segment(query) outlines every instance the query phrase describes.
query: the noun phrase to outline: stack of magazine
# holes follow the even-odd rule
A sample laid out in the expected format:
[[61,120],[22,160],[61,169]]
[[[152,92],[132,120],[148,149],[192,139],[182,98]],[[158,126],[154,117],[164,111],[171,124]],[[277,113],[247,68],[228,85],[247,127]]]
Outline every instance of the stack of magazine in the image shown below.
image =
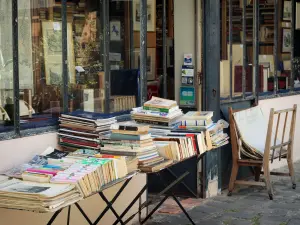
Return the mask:
[[82,196],[78,190],[75,185],[67,184],[55,184],[45,183],[29,182],[16,179],[8,179],[7,177],[1,176],[0,179],[0,207],[3,208],[17,209],[40,212],[54,212],[58,210],[76,202],[82,199]]
[[[105,157],[98,157],[99,151],[87,149],[79,149],[74,152],[65,152],[50,147],[45,151],[42,154],[34,156],[32,160],[22,165],[10,169],[4,173],[5,176],[0,176],[0,198],[1,196],[1,187],[2,183],[7,181],[7,177],[14,179],[14,183],[18,181],[20,185],[33,183],[36,186],[46,187],[45,190],[54,187],[58,190],[58,188],[62,188],[62,192],[67,186],[72,191],[74,198],[78,200],[78,194],[82,197],[87,197],[94,193],[99,192],[103,186],[118,179],[125,177],[128,173],[126,162],[124,158]],[[48,211],[53,208],[45,209],[34,208],[31,210]],[[21,209],[31,209],[26,206],[21,205]],[[12,201],[16,208],[18,204],[17,199],[16,202]],[[8,192],[15,192],[11,189],[4,189]],[[73,201],[73,198],[67,199],[67,202]],[[5,200],[1,206],[4,207]],[[43,200],[47,201],[43,195]],[[55,183],[57,185],[50,186]]]
[[126,176],[127,174],[127,169],[125,160],[121,159],[103,159],[95,158],[91,157],[91,158],[82,159],[73,164],[67,169],[59,172],[51,178],[50,183],[58,183],[71,184],[75,184],[85,198],[91,195],[100,191],[103,186],[113,181]]
[[100,150],[100,138],[110,133],[110,125],[116,123],[116,119],[113,117],[108,117],[110,116],[99,118],[100,117],[94,118],[91,114],[85,113],[81,114],[72,115],[70,114],[62,114],[59,120],[60,123],[58,132],[59,140],[59,144],[71,150],[75,150],[79,148],[86,148],[96,150]]

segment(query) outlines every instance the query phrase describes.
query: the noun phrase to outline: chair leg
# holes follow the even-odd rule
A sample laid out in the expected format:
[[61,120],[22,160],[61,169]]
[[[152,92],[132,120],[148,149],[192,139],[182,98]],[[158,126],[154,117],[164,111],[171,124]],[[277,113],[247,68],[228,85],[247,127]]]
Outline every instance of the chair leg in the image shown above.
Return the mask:
[[255,181],[257,181],[258,182],[260,178],[261,171],[262,167],[258,166],[256,167],[255,168]]
[[272,186],[270,173],[269,166],[268,164],[263,166],[264,172],[265,181],[267,190],[269,195],[270,200],[273,200],[273,190]]
[[232,191],[233,191],[236,179],[238,173],[239,165],[237,163],[233,163],[232,168],[230,180],[228,191],[228,196],[231,196],[232,195]]
[[296,188],[295,175],[294,169],[292,156],[289,154],[287,157],[288,169],[289,167],[289,173],[291,177],[292,185],[293,185],[292,188],[294,189]]

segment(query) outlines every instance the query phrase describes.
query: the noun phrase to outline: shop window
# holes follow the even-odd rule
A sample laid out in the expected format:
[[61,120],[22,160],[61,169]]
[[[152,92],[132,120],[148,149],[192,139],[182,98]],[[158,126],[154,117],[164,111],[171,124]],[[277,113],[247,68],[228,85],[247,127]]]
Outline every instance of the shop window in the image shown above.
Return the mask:
[[[70,39],[71,37],[73,44],[68,52],[69,70],[69,74],[74,75],[74,79],[69,79],[69,103],[68,107],[70,112],[77,111],[83,111],[97,113],[104,113],[105,84],[104,79],[104,35],[103,31],[104,23],[102,15],[102,6],[100,1],[84,0],[78,1],[68,1],[67,6],[67,17],[68,29],[68,34],[71,33]],[[75,63],[69,63],[71,59]]]
[[[19,61],[19,76],[20,98],[20,124],[21,130],[32,128],[44,127],[56,124],[59,115],[62,111],[62,89],[63,85],[62,54],[62,37],[61,3],[53,1],[25,0],[18,0],[18,15],[19,53],[18,57]],[[71,66],[74,62],[74,53],[68,60],[69,74],[68,74],[70,83],[74,83],[75,79],[75,73],[71,70]],[[68,23],[68,50],[72,51],[74,43],[72,36],[72,23]]]
[[[139,105],[140,36],[141,26],[139,0],[113,0],[105,1],[83,0],[67,0],[66,12],[62,12],[62,0],[18,0],[18,51],[19,81],[20,130],[53,126],[57,125],[60,114],[66,110],[69,112],[112,113],[122,114],[127,113],[134,107]],[[0,0],[0,118],[0,133],[14,130],[13,60],[12,43],[13,38],[12,23],[12,0]],[[162,0],[153,1],[147,0],[147,70],[148,98],[162,94],[161,84],[162,66]],[[168,54],[167,59],[168,67],[172,68],[174,58],[172,54],[173,30],[172,0],[169,0],[167,6],[167,34]],[[67,54],[64,50],[63,42],[66,41]],[[64,93],[67,93],[68,101],[64,102]],[[168,76],[172,77],[173,72],[168,69]],[[62,20],[63,15],[66,15],[66,25]],[[62,30],[66,26],[66,33]],[[63,63],[63,56],[67,59]],[[174,92],[168,90],[169,94]],[[110,83],[107,82],[109,76]]]
[[12,5],[11,0],[0,0],[0,132],[12,131],[14,127],[13,120],[14,115],[13,92],[13,64],[12,41]]
[[[135,1],[109,0],[109,17],[108,21],[110,30],[109,43],[109,63],[111,85],[110,96],[110,112],[113,113],[120,113],[118,112],[128,113],[132,108],[137,106],[139,97],[138,95],[139,85],[139,67],[138,63],[139,56],[136,50],[140,45],[140,33],[135,33],[135,26],[138,26],[134,21],[139,20],[140,16],[139,11],[139,7],[135,9],[133,8],[137,5]],[[138,17],[136,20],[133,18]]]
[[[258,66],[257,64],[258,77],[254,74],[253,60],[255,52],[255,47],[253,44],[254,23],[253,1],[249,1],[245,7],[245,13],[246,32],[243,31],[243,5],[238,1],[232,1],[232,28],[230,31],[229,16],[229,2],[222,1],[222,24],[221,28],[222,36],[221,41],[222,45],[221,78],[221,95],[225,100],[230,94],[230,84],[232,86],[232,97],[239,95],[242,91],[243,77],[243,57],[246,57],[245,97],[252,95],[256,95],[254,88],[258,87],[259,96],[265,96],[289,92],[293,85],[296,91],[300,84],[298,77],[299,65],[297,37],[297,29],[292,37],[291,23],[292,10],[295,6],[291,6],[291,1],[285,1],[279,0],[275,6],[274,2],[268,3],[263,1],[259,2],[258,29]],[[228,65],[230,62],[229,48],[226,49],[226,44],[229,45],[229,35],[232,34],[232,62],[233,66],[232,71],[233,83],[229,83],[230,74]],[[295,58],[291,60],[292,41],[294,39],[294,52]],[[246,38],[245,43],[246,55],[243,54],[243,35]],[[291,72],[294,67],[294,73],[292,78]],[[277,45],[277,52],[274,51]]]

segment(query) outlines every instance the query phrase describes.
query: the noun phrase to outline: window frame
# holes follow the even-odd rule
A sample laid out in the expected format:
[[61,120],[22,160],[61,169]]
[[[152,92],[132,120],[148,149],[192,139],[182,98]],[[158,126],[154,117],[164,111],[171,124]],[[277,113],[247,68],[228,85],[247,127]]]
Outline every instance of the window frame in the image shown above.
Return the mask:
[[[20,103],[19,82],[19,65],[18,42],[18,0],[12,0],[12,24],[13,46],[13,79],[14,125],[14,131],[4,132],[0,133],[0,141],[31,136],[43,133],[53,132],[57,130],[57,126],[47,126],[39,128],[32,128],[21,130],[20,124],[19,101]],[[140,0],[141,23],[140,38],[140,51],[141,59],[140,63],[138,100],[139,104],[143,104],[143,102],[147,101],[147,35],[147,0]],[[102,54],[105,77],[105,98],[110,100],[110,73],[111,71],[109,61],[109,55],[110,35],[109,31],[110,27],[109,20],[109,4],[111,0],[98,0],[100,3],[100,8],[98,12],[101,16],[101,25],[103,33],[103,45],[104,53]],[[68,91],[69,80],[67,75],[68,71],[67,27],[67,0],[61,0],[62,8],[61,6],[62,22],[62,47],[63,83],[62,91],[63,113],[69,112],[68,111],[69,100]],[[166,30],[166,0],[163,0],[164,13],[163,18],[164,24],[163,28],[164,48],[163,56],[166,60],[167,55]],[[133,51],[133,36],[132,19],[131,17],[130,40],[131,51]],[[163,60],[164,72],[163,76],[166,83],[166,72],[167,62]],[[105,101],[105,113],[108,113],[110,109],[109,101]],[[130,12],[132,13],[132,0],[128,0],[130,7]],[[163,93],[164,93],[164,97],[167,93],[167,87],[165,83]]]
[[243,101],[248,100],[254,100],[257,105],[259,100],[271,99],[280,97],[291,96],[300,94],[300,88],[294,88],[295,69],[294,66],[294,53],[295,15],[295,8],[296,2],[295,0],[291,0],[292,7],[291,26],[291,37],[292,35],[291,44],[291,72],[289,78],[290,86],[286,89],[282,90],[278,89],[278,77],[277,73],[278,69],[278,38],[279,40],[278,26],[277,25],[279,21],[278,6],[278,0],[274,0],[274,45],[273,51],[274,65],[274,81],[273,83],[274,87],[272,92],[259,92],[259,84],[260,80],[258,66],[259,68],[258,56],[259,58],[259,23],[260,19],[259,14],[259,4],[255,0],[253,7],[253,47],[254,51],[253,58],[253,65],[254,73],[253,88],[252,95],[246,97],[246,67],[248,66],[246,62],[246,40],[245,36],[246,26],[246,10],[247,0],[243,0],[242,16],[243,38],[242,44],[243,48],[243,60],[242,83],[242,96],[232,96],[233,92],[232,83],[233,74],[232,67],[232,36],[233,32],[232,25],[232,0],[229,0],[229,64],[230,69],[229,73],[230,77],[230,93],[228,97],[221,98],[220,104],[225,104]]

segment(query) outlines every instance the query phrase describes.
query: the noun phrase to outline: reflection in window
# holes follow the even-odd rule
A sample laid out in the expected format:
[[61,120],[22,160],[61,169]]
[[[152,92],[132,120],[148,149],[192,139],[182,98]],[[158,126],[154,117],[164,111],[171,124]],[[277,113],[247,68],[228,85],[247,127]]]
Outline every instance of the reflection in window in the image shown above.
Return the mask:
[[[19,75],[20,97],[20,115],[21,129],[42,127],[56,124],[58,116],[62,108],[62,62],[62,33],[61,10],[61,3],[53,0],[46,1],[32,0],[18,0],[18,16],[19,48]],[[72,33],[68,33],[69,42],[68,43],[68,49],[73,49]],[[74,83],[75,73],[69,70],[69,81]],[[71,68],[73,62],[72,55],[68,58],[68,67]],[[67,23],[67,29],[71,32],[72,23]]]
[[12,43],[12,7],[11,0],[0,0],[0,132],[8,131],[9,130],[13,130],[13,118],[14,114],[13,95],[13,66]]

